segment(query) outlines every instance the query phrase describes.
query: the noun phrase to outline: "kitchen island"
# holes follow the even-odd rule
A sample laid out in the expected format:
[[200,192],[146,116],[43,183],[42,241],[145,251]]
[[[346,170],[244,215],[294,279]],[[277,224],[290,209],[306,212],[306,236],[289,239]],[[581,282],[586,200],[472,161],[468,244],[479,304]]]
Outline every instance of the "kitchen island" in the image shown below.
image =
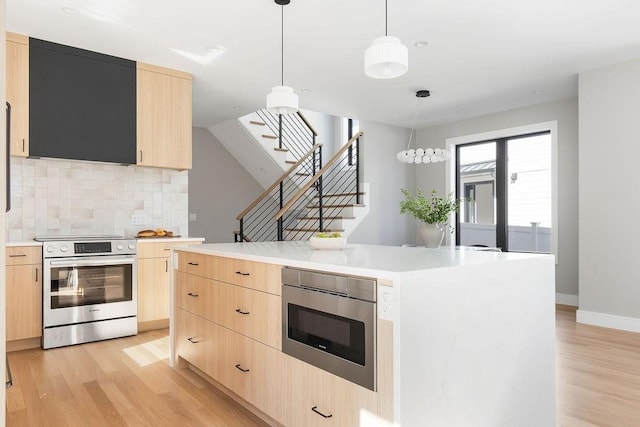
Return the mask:
[[[180,367],[191,366],[213,383],[246,404],[273,424],[357,426],[555,426],[555,312],[554,259],[547,255],[471,251],[452,248],[433,249],[349,244],[339,251],[315,251],[305,242],[265,242],[257,243],[211,244],[176,248],[174,258],[173,315],[171,320],[172,364]],[[375,390],[369,390],[282,353],[283,313],[280,296],[282,266],[377,280],[376,369]],[[257,313],[256,324],[249,324],[248,315],[237,321],[222,312]],[[223,307],[239,293],[244,293],[235,305]],[[251,310],[239,306],[251,300],[257,301]],[[251,368],[241,358],[254,354]],[[234,365],[228,373],[224,365]],[[235,356],[227,354],[241,348]]]

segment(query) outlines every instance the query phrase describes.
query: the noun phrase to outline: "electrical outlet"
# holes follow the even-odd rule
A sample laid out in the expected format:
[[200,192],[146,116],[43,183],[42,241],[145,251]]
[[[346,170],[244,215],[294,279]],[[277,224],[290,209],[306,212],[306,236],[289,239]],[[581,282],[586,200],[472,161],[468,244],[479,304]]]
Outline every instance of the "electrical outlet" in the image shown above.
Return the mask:
[[147,223],[147,219],[145,215],[143,214],[132,214],[131,217],[131,224],[134,225],[143,225]]
[[393,288],[388,286],[378,286],[378,314],[379,318],[386,320],[393,320]]

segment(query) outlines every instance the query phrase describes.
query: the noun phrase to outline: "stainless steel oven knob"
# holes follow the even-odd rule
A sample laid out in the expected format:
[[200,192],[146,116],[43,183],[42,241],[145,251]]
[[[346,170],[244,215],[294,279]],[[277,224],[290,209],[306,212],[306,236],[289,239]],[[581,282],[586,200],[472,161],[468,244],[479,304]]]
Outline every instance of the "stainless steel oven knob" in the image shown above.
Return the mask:
[[53,245],[49,245],[46,247],[46,251],[49,253],[55,252],[54,251],[55,249]]
[[121,251],[122,249],[123,251],[124,247],[122,244],[117,244],[116,246],[117,250]]
[[68,249],[66,245],[64,245],[64,244],[60,246],[59,251],[65,253],[63,252],[67,252]]

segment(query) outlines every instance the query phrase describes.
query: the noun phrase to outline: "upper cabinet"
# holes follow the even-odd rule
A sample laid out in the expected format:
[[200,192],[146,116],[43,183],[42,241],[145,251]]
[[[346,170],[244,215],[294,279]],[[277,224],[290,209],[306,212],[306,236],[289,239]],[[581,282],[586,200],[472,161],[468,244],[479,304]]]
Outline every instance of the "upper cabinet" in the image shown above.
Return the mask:
[[11,106],[11,155],[15,156],[26,157],[29,155],[29,38],[25,36],[11,33],[6,33],[6,97]]
[[30,156],[99,161],[127,164],[136,164],[136,65],[133,61],[37,39],[29,38],[29,112]]
[[137,165],[179,169],[191,169],[192,161],[192,79],[190,74],[137,62]]

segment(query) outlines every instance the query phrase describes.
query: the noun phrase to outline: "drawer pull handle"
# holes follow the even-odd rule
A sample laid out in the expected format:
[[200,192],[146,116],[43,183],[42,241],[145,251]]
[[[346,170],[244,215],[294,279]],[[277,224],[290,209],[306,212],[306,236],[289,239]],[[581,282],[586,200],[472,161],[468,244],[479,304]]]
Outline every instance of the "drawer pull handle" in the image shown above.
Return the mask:
[[250,369],[243,369],[240,364],[236,364],[235,367],[239,370],[245,373],[250,371]]
[[331,418],[332,416],[332,414],[326,415],[321,412],[317,409],[317,406],[314,406],[312,409],[312,411],[320,415],[325,418]]
[[188,338],[188,342],[189,341],[192,343],[196,344],[202,341],[202,339],[198,339],[195,337],[192,337]]
[[248,315],[251,313],[248,311],[243,311],[240,309],[236,309],[235,311],[240,314],[244,315]]
[[198,297],[199,295],[199,294],[191,292],[190,292],[186,295],[193,297]]
[[26,257],[26,254],[13,254],[9,255],[10,258],[19,257]]
[[198,263],[188,262],[188,264],[193,266],[197,266],[199,265]]
[[251,273],[246,273],[239,271],[234,272],[239,275],[245,276],[249,276],[250,274]]

